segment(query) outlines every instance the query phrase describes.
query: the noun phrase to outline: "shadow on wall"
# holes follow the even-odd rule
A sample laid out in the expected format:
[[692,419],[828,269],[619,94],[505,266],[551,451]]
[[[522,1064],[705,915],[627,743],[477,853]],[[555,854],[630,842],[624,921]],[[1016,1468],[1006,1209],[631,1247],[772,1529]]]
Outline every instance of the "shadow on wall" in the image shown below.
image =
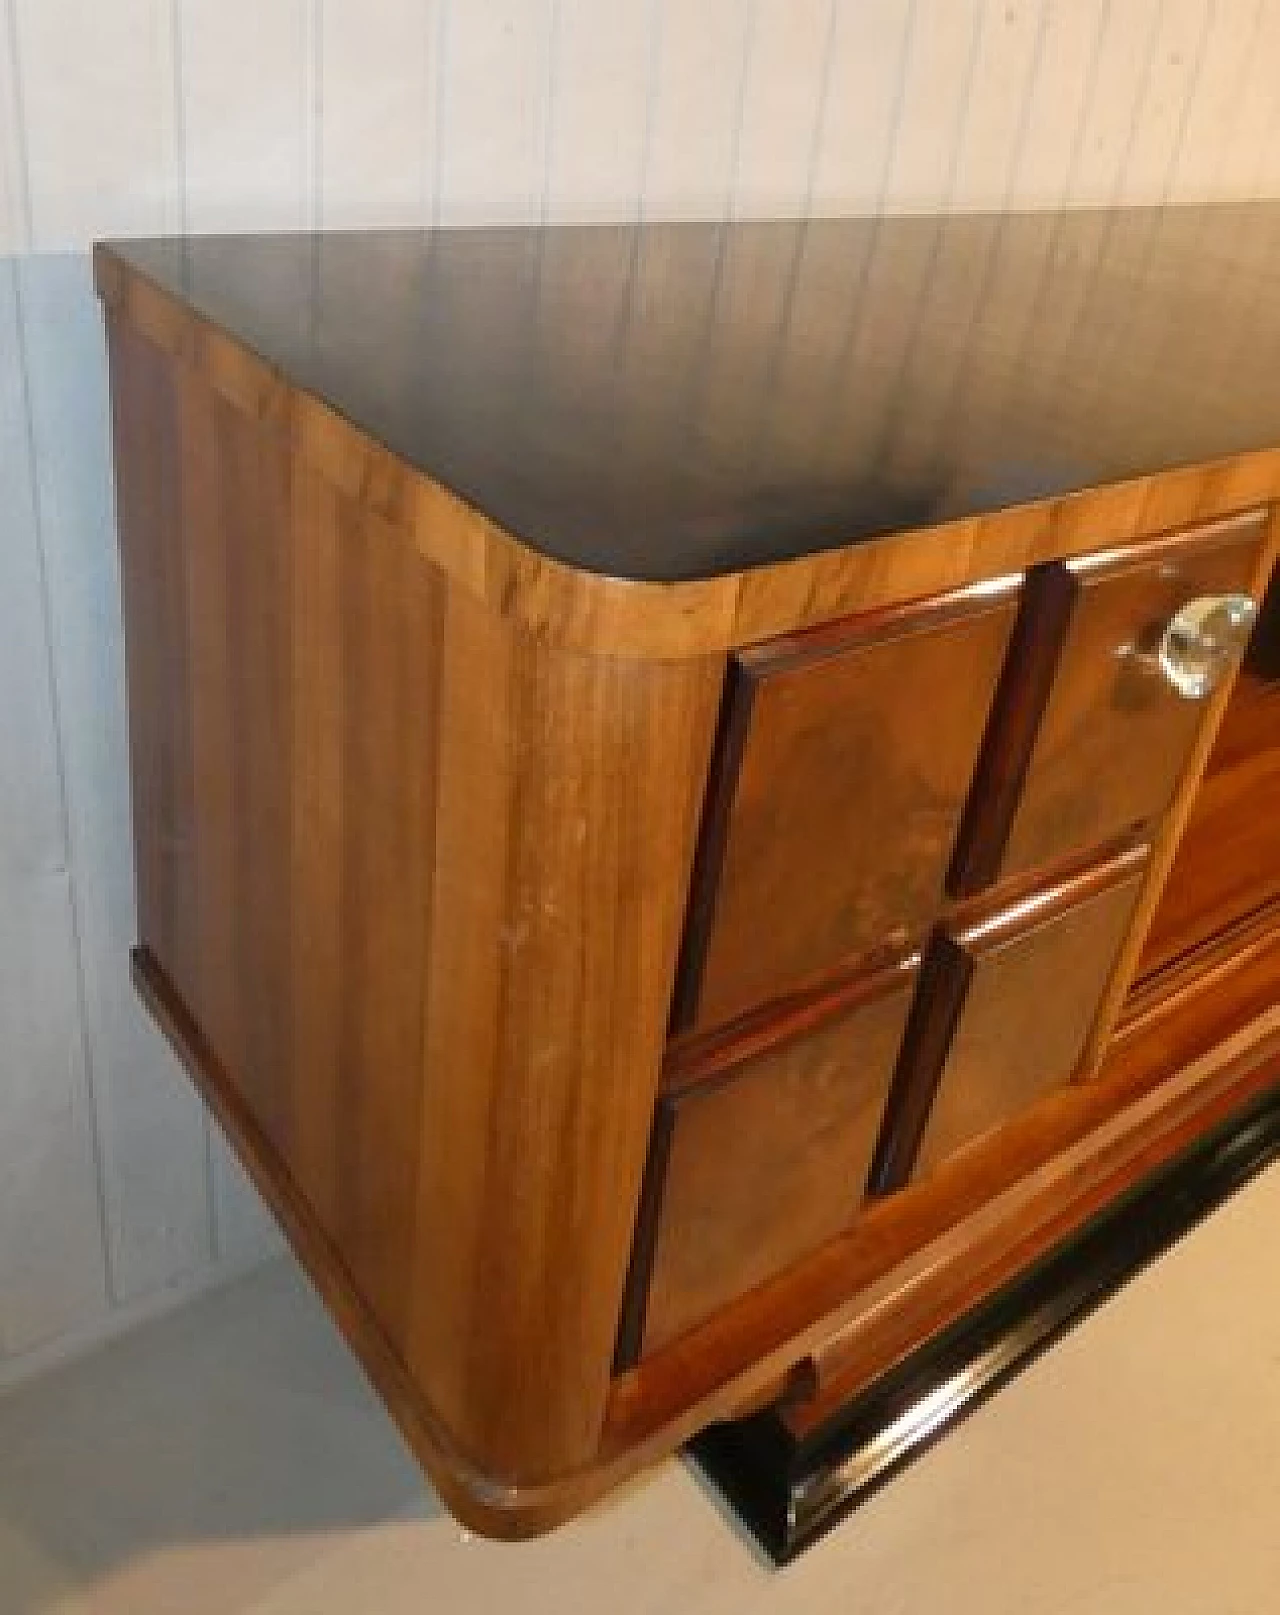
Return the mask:
[[[122,1344],[48,1377],[0,1404],[0,1609],[7,1615],[44,1615],[93,1590],[95,1614],[170,1608],[156,1601],[156,1584],[178,1585],[171,1556],[181,1554],[191,1580],[182,1615],[237,1609],[314,1558],[316,1536],[410,1517],[444,1521],[435,1498],[308,1287],[292,1265],[280,1261],[233,1288],[168,1317]],[[199,1555],[202,1543],[218,1547],[216,1566]],[[237,1539],[254,1551],[235,1554]]]
[[109,416],[102,323],[87,252],[0,257],[0,1388],[39,1367],[48,1353],[83,1348],[136,1316],[280,1249],[274,1228],[218,1139],[208,1138],[203,1111],[162,1038],[141,1010],[128,976],[128,950],[135,937],[122,643],[110,469]]

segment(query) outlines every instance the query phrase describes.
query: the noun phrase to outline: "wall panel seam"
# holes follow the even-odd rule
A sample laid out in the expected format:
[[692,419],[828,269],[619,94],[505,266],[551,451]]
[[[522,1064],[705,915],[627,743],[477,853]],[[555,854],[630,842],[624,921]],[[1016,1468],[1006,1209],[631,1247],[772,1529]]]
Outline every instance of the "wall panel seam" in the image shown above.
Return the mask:
[[83,930],[79,884],[79,864],[72,838],[62,697],[54,649],[53,612],[47,552],[47,523],[39,473],[32,390],[27,305],[19,270],[13,276],[19,380],[25,426],[25,450],[35,537],[41,620],[53,736],[60,830],[67,860],[69,921],[73,957],[76,1025],[87,1126],[94,1175],[104,1287],[109,1310],[117,1306],[120,1300],[108,1215],[102,1117],[94,1071],[93,1051],[88,1033]]
[[31,184],[22,65],[22,51],[17,9],[18,0],[0,0],[4,8],[4,25],[7,37],[16,149],[13,156],[14,176],[21,237],[21,248],[24,253],[31,253],[34,237],[34,210]]

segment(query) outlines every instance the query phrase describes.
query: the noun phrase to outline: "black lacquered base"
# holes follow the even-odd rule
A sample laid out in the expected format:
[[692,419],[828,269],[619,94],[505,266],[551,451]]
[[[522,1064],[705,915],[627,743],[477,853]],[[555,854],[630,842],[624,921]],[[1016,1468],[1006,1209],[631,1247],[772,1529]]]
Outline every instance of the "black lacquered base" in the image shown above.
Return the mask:
[[794,1438],[772,1410],[707,1430],[690,1445],[693,1456],[770,1558],[781,1565],[803,1551],[1076,1323],[1280,1155],[1280,1092],[1277,1087],[1145,1180],[1016,1280],[869,1387],[802,1442]]

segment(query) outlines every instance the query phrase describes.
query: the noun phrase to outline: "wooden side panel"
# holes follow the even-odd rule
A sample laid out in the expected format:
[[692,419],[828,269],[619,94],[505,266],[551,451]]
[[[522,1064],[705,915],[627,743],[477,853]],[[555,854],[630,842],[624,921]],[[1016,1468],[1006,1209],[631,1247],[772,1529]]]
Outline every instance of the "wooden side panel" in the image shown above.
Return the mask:
[[696,1054],[662,1098],[650,1170],[659,1180],[657,1217],[644,1328],[644,1348],[653,1351],[711,1312],[786,1268],[849,1225],[863,1200],[867,1173],[910,1005],[915,965],[884,974],[823,1009],[826,1017],[814,1026],[812,1016],[754,1039],[747,1035]]
[[426,1011],[425,1090],[408,1363],[460,1443],[502,1473],[538,1476],[589,1457],[598,1438],[664,1041],[676,948],[721,686],[721,660],[665,665],[561,653],[502,623],[467,594],[452,592],[446,610],[442,664],[434,891]]
[[433,741],[443,587],[417,555],[294,462],[278,438],[259,431],[185,372],[182,387],[182,530],[185,540],[196,793],[197,951],[191,968],[155,950],[265,1134],[281,1154],[393,1338],[403,1335],[415,1189],[425,961],[430,908]]
[[665,664],[569,654],[503,622],[472,596],[450,588],[404,533],[371,516],[292,457],[286,436],[250,418],[137,337],[115,335],[137,758],[143,944],[301,1195],[430,1406],[478,1469],[498,1477],[547,1478],[590,1459],[598,1437],[669,1013],[674,961],[723,678],[723,658]]
[[126,661],[130,701],[130,747],[139,933],[141,941],[165,958],[185,988],[195,980],[196,875],[194,859],[194,788],[186,590],[187,552],[183,541],[176,385],[170,360],[124,324],[112,321],[109,328],[112,367],[117,374],[129,374],[128,392],[115,394],[116,495],[121,541],[121,583],[127,624]]
[[700,854],[697,888],[678,1005],[680,1025],[717,1023],[875,950],[897,950],[926,931],[942,898],[943,879],[1015,613],[1016,583],[895,613],[888,621],[854,622],[781,641],[742,656],[715,788],[716,797]]

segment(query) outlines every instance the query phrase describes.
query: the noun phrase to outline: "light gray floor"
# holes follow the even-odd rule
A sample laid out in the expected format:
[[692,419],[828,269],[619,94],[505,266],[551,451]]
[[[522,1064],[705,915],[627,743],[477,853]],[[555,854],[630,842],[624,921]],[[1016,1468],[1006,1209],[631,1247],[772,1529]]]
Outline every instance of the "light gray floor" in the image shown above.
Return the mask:
[[330,1325],[292,1265],[282,1262],[0,1402],[0,1615],[422,1615],[422,1611],[643,1615],[748,1615],[755,1611],[889,1615],[942,1612],[1117,1615],[1268,1615],[1280,1606],[1280,1170],[1254,1185],[790,1570],[767,1571],[686,1467],[674,1460],[549,1539],[514,1549],[467,1538],[439,1509]]

